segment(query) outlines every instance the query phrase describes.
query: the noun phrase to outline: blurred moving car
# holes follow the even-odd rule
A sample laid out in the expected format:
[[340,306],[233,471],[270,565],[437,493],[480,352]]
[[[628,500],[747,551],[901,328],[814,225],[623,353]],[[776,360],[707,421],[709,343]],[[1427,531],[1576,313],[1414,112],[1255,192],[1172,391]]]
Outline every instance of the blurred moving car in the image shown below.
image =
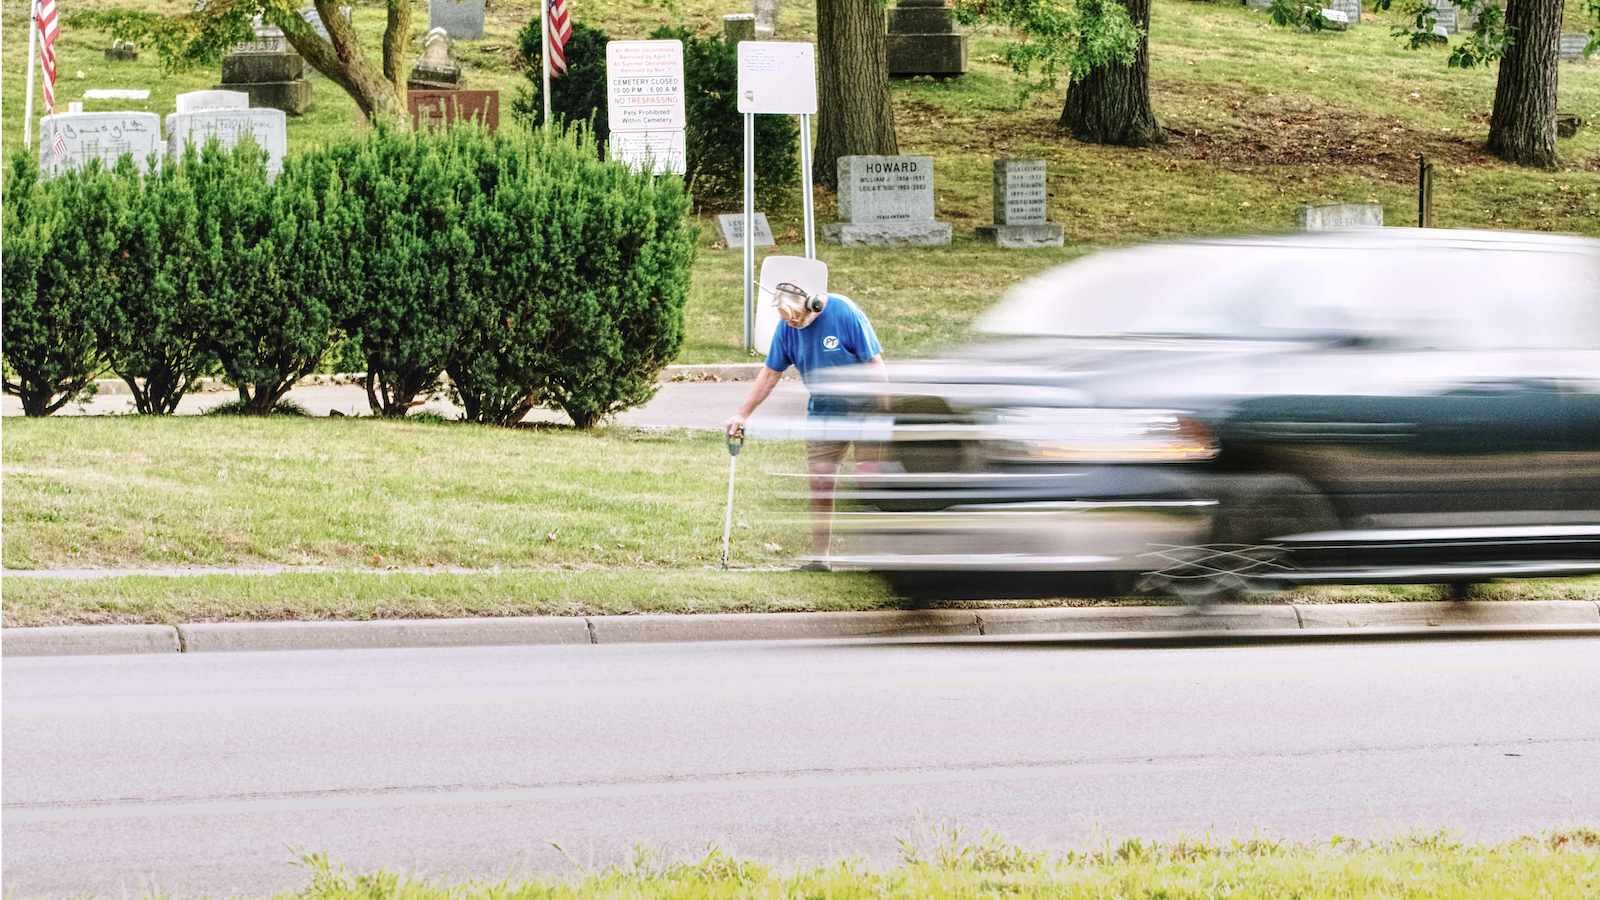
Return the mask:
[[981,596],[1164,591],[1201,603],[1255,590],[1316,583],[1405,582],[1465,585],[1499,578],[1600,573],[1600,241],[1562,236],[1434,230],[1382,229],[1153,245],[1092,255],[1022,284],[978,323],[979,339],[948,360],[892,365],[889,384],[837,379],[816,388],[867,409],[892,409],[884,451],[899,464],[857,476],[841,490],[839,562],[890,573],[905,589]]

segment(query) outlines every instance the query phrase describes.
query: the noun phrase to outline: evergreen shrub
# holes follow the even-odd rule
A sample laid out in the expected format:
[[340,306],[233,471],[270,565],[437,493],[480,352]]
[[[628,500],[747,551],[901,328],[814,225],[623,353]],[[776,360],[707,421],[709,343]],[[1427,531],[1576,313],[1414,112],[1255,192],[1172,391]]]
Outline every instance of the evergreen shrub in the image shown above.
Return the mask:
[[73,400],[87,398],[104,366],[97,341],[111,303],[110,272],[127,206],[126,181],[97,163],[44,181],[31,153],[13,152],[8,162],[4,188],[2,245],[4,310],[0,320],[0,335],[5,366],[4,391],[20,397],[27,416],[47,416]]

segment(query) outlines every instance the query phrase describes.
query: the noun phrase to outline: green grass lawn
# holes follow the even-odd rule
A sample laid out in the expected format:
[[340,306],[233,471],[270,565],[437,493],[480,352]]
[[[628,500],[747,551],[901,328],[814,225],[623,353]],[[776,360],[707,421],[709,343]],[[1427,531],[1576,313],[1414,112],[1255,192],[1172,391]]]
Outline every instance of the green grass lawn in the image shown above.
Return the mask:
[[[478,616],[844,610],[903,605],[878,580],[864,575],[778,572],[809,547],[804,512],[785,496],[800,484],[774,475],[801,470],[801,448],[789,443],[751,442],[741,457],[731,571],[718,571],[728,458],[718,435],[627,430],[499,429],[463,424],[346,419],[128,418],[8,419],[0,435],[5,569],[198,567],[289,567],[289,572],[68,580],[8,577],[3,584],[5,625]],[[1274,602],[1370,602],[1439,599],[1437,588],[1425,586],[1312,589],[1275,596]],[[1480,590],[1483,599],[1590,599],[1600,593],[1600,578],[1491,585]]]
[[[595,433],[362,420],[110,417],[37,420],[8,419],[3,430],[5,567],[14,568],[180,565],[327,565],[347,567],[571,567],[696,568],[715,564],[719,557],[729,458],[719,435],[603,429]],[[783,484],[763,471],[803,471],[800,448],[782,443],[752,442],[743,456],[735,532],[736,561],[745,566],[785,561],[801,550],[807,535],[785,527],[771,512]]]
[[789,873],[710,849],[698,860],[669,862],[644,849],[628,864],[578,878],[447,885],[388,872],[353,874],[318,854],[305,858],[309,883],[296,898],[569,898],[602,897],[657,898],[917,898],[936,897],[1141,898],[1169,900],[1224,897],[1257,900],[1377,897],[1461,899],[1592,897],[1600,890],[1600,832],[1580,829],[1493,845],[1464,845],[1441,835],[1368,843],[1339,838],[1320,845],[1295,845],[1263,840],[1158,844],[1130,840],[1098,850],[1054,857],[1013,846],[990,834],[972,843],[950,830],[930,841],[902,841],[904,864],[884,870],[850,860]]
[[[1383,203],[1389,224],[1413,224],[1415,155],[1424,152],[1437,162],[1435,214],[1443,226],[1558,230],[1600,235],[1600,127],[1593,125],[1561,144],[1563,167],[1553,172],[1527,171],[1497,163],[1481,151],[1494,84],[1494,71],[1449,71],[1441,51],[1407,52],[1389,34],[1390,18],[1368,12],[1364,25],[1347,33],[1303,34],[1271,26],[1264,14],[1228,4],[1156,0],[1152,21],[1152,91],[1157,113],[1174,134],[1166,146],[1148,151],[1080,145],[1055,131],[1061,92],[1025,97],[999,58],[1004,36],[986,28],[971,35],[971,74],[951,82],[913,80],[894,87],[900,150],[935,156],[938,215],[956,226],[957,241],[948,249],[913,251],[818,249],[833,270],[832,285],[867,308],[892,358],[931,353],[960,336],[970,319],[1019,279],[1096,247],[1178,235],[1283,231],[1291,226],[1295,205],[1322,200],[1374,200]],[[1002,251],[975,243],[971,230],[990,218],[990,160],[997,155],[1041,156],[1050,162],[1051,217],[1065,226],[1071,246],[1063,250]],[[717,248],[708,218],[687,311],[688,335],[679,362],[741,360],[740,255]],[[152,112],[170,112],[176,92],[214,86],[215,70],[164,73],[149,49],[134,63],[108,63],[102,53],[112,36],[69,24],[60,42],[62,104],[93,87],[150,87]],[[661,24],[681,23],[709,32],[732,7],[706,0],[573,0],[573,15],[620,38],[639,37]],[[532,2],[495,2],[489,12],[485,39],[457,44],[471,88],[499,89],[507,105],[524,80],[516,61],[516,31],[536,13]],[[20,137],[27,3],[7,0],[0,68],[5,76],[4,140],[13,147]],[[355,106],[327,80],[316,75],[314,109],[289,125],[291,151],[349,132]],[[1600,122],[1600,62],[1560,67],[1561,107]],[[784,253],[797,253],[802,242],[795,198],[762,198]],[[782,3],[781,38],[812,39],[814,4]],[[381,4],[356,3],[355,24],[375,44],[384,20]],[[415,51],[427,26],[426,3],[413,4]],[[88,0],[72,8],[154,4],[148,0]],[[818,192],[818,222],[833,219],[833,197]],[[1567,30],[1582,29],[1577,0],[1569,4]]]

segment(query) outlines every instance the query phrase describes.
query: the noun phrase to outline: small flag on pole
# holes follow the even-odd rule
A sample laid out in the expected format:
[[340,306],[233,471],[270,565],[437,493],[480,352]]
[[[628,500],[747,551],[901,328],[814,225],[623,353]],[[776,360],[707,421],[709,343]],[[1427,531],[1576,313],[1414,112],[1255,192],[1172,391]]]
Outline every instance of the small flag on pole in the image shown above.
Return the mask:
[[61,129],[58,126],[54,131],[51,146],[53,159],[58,162],[64,161],[67,158],[68,148]]
[[567,68],[564,54],[564,46],[571,37],[572,29],[565,0],[545,0],[548,6],[548,18],[549,68],[552,75],[564,74]]
[[54,44],[60,32],[55,0],[38,0],[35,19],[40,39],[40,60],[43,73],[42,90],[46,115],[54,112],[55,97],[54,93],[56,77],[57,64]]

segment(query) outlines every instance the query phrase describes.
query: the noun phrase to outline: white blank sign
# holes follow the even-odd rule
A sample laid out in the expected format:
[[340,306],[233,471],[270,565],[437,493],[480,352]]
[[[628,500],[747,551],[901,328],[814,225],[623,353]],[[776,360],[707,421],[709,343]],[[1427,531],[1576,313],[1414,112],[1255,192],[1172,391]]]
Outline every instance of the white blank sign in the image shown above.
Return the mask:
[[738,109],[740,113],[810,115],[817,112],[817,98],[814,53],[814,45],[806,42],[742,41],[738,45]]

